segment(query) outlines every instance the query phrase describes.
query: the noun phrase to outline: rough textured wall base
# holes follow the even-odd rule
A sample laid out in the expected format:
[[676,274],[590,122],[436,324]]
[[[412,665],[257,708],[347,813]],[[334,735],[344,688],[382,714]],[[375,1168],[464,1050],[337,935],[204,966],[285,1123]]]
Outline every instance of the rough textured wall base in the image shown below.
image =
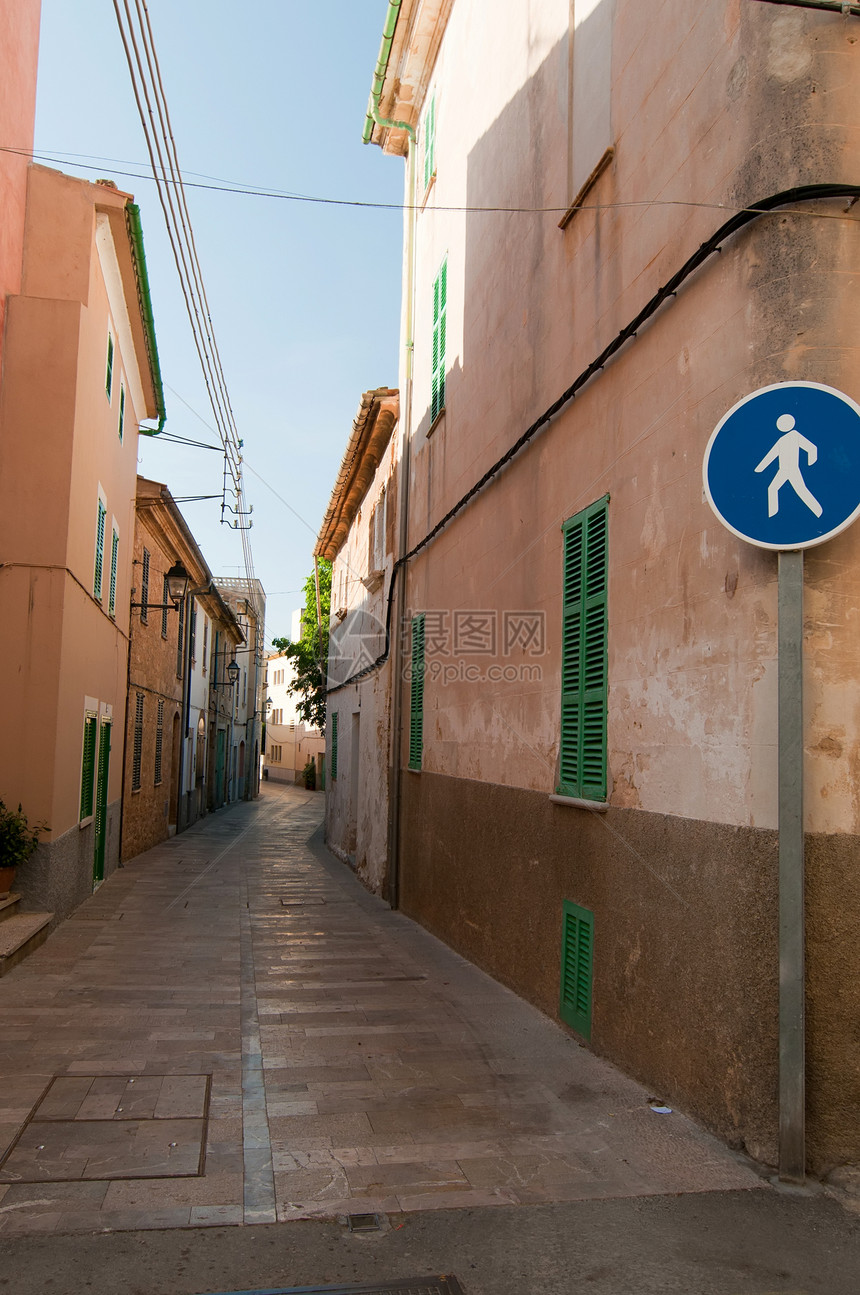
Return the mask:
[[[22,894],[24,908],[29,911],[52,911],[56,921],[62,921],[93,892],[94,827],[90,822],[85,828],[74,827],[55,840],[41,843],[35,853],[16,878],[16,890]],[[116,801],[107,807],[105,878],[118,867],[119,843],[120,802]]]
[[[778,1074],[777,834],[625,809],[599,814],[552,803],[542,793],[425,773],[405,774],[400,903],[404,911],[508,986],[558,1020],[562,900],[571,900],[594,912],[593,1048],[756,1158],[772,1165],[777,1160]],[[808,839],[808,1149],[810,1169],[818,1173],[860,1158],[860,951],[852,933],[860,921],[857,839],[831,836]],[[841,913],[837,927],[827,915]]]

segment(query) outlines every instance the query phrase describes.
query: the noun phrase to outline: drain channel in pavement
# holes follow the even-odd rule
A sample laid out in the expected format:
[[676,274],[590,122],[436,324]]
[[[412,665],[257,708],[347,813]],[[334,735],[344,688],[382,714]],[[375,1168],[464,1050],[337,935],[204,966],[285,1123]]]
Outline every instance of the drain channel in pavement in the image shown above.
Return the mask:
[[288,1288],[269,1288],[246,1291],[220,1292],[216,1295],[391,1295],[395,1293],[402,1295],[466,1295],[455,1277],[450,1275],[434,1276],[403,1281],[376,1283],[366,1285],[298,1287]]

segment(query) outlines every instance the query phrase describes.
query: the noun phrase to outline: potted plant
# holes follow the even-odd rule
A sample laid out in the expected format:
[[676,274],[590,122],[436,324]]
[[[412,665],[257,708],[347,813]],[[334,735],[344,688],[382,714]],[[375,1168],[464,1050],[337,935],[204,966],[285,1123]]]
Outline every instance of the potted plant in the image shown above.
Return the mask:
[[27,861],[36,849],[41,831],[45,830],[45,825],[40,824],[31,828],[19,802],[17,812],[7,808],[4,802],[0,799],[0,900],[8,897],[14,880],[16,868]]
[[311,757],[304,766],[302,778],[303,776],[304,785],[307,790],[315,790],[316,786],[316,768],[314,760]]

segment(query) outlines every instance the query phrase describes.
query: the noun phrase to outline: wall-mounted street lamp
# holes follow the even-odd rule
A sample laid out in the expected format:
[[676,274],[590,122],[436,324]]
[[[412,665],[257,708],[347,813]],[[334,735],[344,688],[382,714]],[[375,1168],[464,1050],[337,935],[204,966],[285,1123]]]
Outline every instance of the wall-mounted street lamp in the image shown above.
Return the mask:
[[222,688],[234,687],[238,681],[241,671],[240,667],[234,657],[228,664],[225,669],[227,677],[227,682],[221,682],[213,681],[210,686]]
[[132,609],[172,609],[177,610],[187,594],[190,582],[190,577],[183,564],[178,559],[166,574],[167,593],[172,602],[157,604],[132,602],[130,605]]

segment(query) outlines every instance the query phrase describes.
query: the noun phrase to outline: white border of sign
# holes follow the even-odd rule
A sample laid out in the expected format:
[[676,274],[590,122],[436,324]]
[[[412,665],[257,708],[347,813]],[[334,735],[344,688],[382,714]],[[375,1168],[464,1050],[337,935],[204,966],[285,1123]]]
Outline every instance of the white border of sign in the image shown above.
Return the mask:
[[757,547],[773,551],[797,551],[822,544],[848,528],[860,515],[860,501],[852,513],[841,523],[825,534],[797,544],[775,544],[762,541],[742,532],[727,521],[712,497],[708,480],[708,467],[712,446],[725,423],[743,406],[764,393],[778,389],[804,387],[817,389],[835,396],[853,409],[860,420],[860,405],[843,392],[824,384],[808,381],[794,381],[773,384],[760,388],[739,400],[720,420],[709,438],[703,461],[703,484],[707,500],[712,510],[723,526],[740,539]]

